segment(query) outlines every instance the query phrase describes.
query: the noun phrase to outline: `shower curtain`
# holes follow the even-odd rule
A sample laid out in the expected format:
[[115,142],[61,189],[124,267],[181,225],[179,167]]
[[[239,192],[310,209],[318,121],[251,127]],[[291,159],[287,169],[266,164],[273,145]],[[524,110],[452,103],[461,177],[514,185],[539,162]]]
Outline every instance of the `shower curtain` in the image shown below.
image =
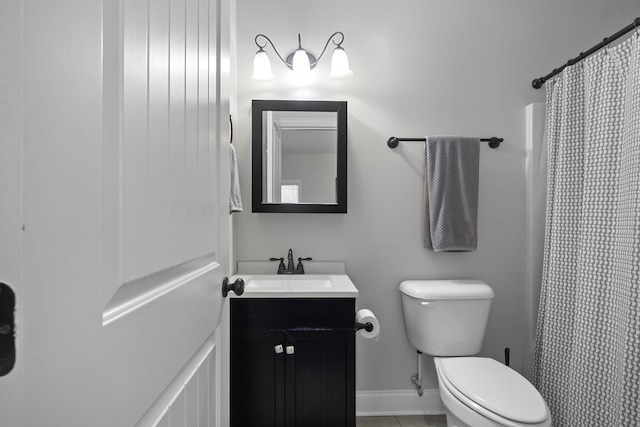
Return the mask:
[[542,394],[550,409],[555,427],[600,426],[640,426],[640,40],[637,33],[619,45],[602,51],[567,69],[554,80],[547,82],[548,172],[547,211],[542,286],[532,376],[532,381]]

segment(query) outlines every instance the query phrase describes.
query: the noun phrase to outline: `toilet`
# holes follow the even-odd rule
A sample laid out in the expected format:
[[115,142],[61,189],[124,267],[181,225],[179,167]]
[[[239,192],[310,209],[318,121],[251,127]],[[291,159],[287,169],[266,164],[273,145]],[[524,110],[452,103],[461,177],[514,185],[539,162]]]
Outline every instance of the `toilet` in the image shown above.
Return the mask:
[[520,374],[499,362],[489,358],[472,356],[481,350],[491,303],[494,296],[493,290],[484,282],[477,280],[409,280],[401,283],[400,288],[407,335],[411,344],[420,352],[434,356],[441,398],[445,407],[448,427],[540,427],[551,426],[551,417],[547,406],[538,391]]

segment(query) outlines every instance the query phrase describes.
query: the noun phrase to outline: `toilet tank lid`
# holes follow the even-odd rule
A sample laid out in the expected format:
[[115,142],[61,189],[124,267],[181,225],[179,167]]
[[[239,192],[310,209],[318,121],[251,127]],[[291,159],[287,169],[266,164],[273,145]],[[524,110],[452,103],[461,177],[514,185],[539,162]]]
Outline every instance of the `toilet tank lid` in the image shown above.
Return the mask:
[[414,298],[421,299],[430,300],[434,299],[438,300],[449,299],[489,299],[494,297],[494,292],[486,283],[480,280],[468,279],[470,280],[407,280],[402,282],[399,288],[401,292]]

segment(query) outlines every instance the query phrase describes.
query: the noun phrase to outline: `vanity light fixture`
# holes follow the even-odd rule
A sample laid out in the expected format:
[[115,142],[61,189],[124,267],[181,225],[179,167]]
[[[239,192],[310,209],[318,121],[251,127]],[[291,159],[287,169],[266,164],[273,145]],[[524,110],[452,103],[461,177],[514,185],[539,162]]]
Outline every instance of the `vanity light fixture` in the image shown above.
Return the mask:
[[[335,79],[345,79],[351,77],[353,73],[349,67],[347,54],[341,46],[344,40],[344,34],[338,31],[332,34],[327,41],[322,52],[317,58],[311,53],[302,47],[300,34],[298,34],[298,48],[287,56],[286,59],[282,57],[271,40],[266,36],[262,34],[258,34],[255,38],[255,42],[259,49],[254,58],[254,63],[253,74],[250,79],[259,82],[266,82],[272,80],[274,77],[271,70],[271,64],[267,53],[264,49],[267,45],[267,43],[271,45],[278,58],[292,71],[296,80],[303,81],[307,80],[311,71],[321,59],[325,52],[330,42],[334,42],[335,48],[332,56],[331,65],[331,71],[328,75]],[[258,41],[261,36],[266,41],[262,44]],[[339,41],[334,41],[335,36],[339,36]]]

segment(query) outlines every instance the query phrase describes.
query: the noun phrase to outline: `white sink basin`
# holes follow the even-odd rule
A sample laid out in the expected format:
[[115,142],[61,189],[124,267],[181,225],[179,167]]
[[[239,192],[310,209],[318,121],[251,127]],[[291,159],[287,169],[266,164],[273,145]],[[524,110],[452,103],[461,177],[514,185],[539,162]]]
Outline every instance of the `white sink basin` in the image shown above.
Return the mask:
[[243,297],[254,298],[285,298],[289,297],[294,298],[301,298],[358,297],[358,290],[346,274],[314,275],[316,274],[293,275],[239,274],[232,277],[230,281],[241,278],[245,281],[245,291]]
[[322,289],[331,288],[333,284],[329,277],[330,276],[294,276],[282,278],[280,277],[272,278],[269,276],[251,276],[251,279],[247,282],[245,282],[245,289],[257,288],[264,289],[284,289],[288,290],[298,288],[312,289],[313,288]]

